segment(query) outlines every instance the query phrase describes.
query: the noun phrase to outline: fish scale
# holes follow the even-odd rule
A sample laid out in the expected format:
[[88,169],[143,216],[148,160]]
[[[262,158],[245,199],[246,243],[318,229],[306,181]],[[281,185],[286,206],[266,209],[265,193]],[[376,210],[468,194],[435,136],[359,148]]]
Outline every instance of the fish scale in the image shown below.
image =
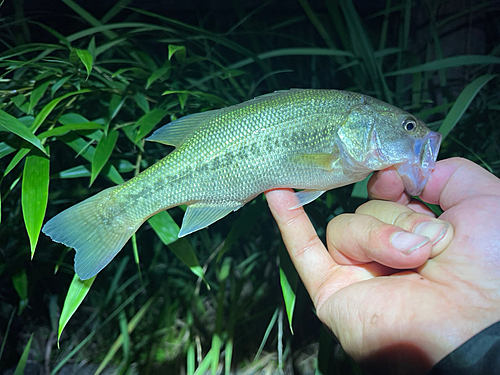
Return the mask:
[[268,94],[234,106],[187,116],[172,122],[157,130],[147,140],[175,146],[175,150],[139,175],[121,185],[107,189],[62,212],[45,224],[43,231],[55,241],[76,249],[75,269],[81,280],[92,277],[109,263],[146,219],[158,212],[182,204],[188,204],[179,236],[183,236],[206,227],[242,206],[263,191],[276,188],[295,188],[304,190],[297,193],[298,206],[308,203],[327,190],[362,180],[373,171],[396,165],[410,193],[419,193],[434,165],[441,137],[426,127],[424,123],[398,108],[361,94],[335,90],[302,90],[296,89]]

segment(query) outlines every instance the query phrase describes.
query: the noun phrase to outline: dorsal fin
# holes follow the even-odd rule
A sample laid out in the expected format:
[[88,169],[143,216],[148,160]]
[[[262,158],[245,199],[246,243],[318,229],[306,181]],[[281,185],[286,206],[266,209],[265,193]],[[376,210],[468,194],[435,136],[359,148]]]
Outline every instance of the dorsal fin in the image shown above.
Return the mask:
[[179,146],[202,125],[212,118],[212,117],[221,110],[212,110],[204,112],[188,115],[167,124],[156,130],[150,137],[146,138],[147,141],[153,141],[177,147]]

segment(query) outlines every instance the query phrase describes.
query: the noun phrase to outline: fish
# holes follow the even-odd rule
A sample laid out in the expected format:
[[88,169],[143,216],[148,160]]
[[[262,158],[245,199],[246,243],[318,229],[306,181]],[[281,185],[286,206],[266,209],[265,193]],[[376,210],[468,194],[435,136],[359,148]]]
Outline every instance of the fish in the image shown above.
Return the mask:
[[402,178],[407,192],[411,195],[419,195],[434,168],[442,136],[432,131],[418,118],[396,107],[366,95],[340,90],[292,89],[266,94],[236,105],[184,116],[157,129],[147,140],[175,147],[167,156],[123,184],[108,188],[58,214],[45,224],[41,230],[54,241],[75,249],[75,272],[83,280],[91,278],[103,269],[117,254],[145,220],[159,212],[180,205],[187,205],[179,235],[183,237],[208,226],[240,208],[264,191],[279,188],[296,188],[297,207],[311,202],[328,190],[363,180],[372,172],[394,166]]

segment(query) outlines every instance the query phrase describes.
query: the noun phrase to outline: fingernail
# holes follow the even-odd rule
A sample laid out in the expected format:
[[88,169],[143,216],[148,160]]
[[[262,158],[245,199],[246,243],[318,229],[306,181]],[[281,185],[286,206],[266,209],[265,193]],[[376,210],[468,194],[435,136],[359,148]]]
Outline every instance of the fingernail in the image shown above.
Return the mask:
[[397,232],[392,235],[391,242],[393,246],[403,253],[407,255],[411,254],[414,251],[429,242],[429,238],[417,234],[406,232]]
[[448,229],[449,225],[448,223],[425,222],[420,224],[414,229],[413,233],[423,236],[428,237],[433,244],[437,243],[441,239],[442,239]]

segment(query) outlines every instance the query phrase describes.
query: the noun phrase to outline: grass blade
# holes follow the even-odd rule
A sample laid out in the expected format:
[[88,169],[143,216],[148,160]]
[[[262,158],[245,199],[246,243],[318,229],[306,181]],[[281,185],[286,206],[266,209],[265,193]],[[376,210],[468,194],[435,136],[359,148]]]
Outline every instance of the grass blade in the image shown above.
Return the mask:
[[111,155],[113,151],[118,138],[119,133],[115,130],[111,130],[107,135],[103,135],[96,148],[94,156],[92,161],[92,165],[90,185],[92,184],[99,173],[107,162]]
[[[113,344],[98,368],[95,373],[95,375],[100,374],[112,359],[116,353],[119,349],[125,342],[124,334],[122,332]],[[127,332],[128,334],[132,333],[144,316],[156,298],[153,296],[146,302],[130,321],[127,326]]]
[[17,119],[4,111],[0,110],[0,131],[7,131],[12,133],[20,137],[29,142],[40,150],[46,154],[46,152],[39,139],[23,124]]
[[82,280],[75,274],[69,288],[65,299],[64,304],[59,321],[58,338],[58,348],[59,346],[59,341],[63,330],[70,319],[75,312],[78,308],[88,293],[96,277],[95,276],[87,280]]
[[443,122],[438,131],[445,137],[449,134],[456,125],[469,106],[472,101],[480,90],[491,80],[497,76],[488,74],[479,77],[467,86],[460,94],[453,105]]
[[399,70],[386,74],[386,76],[394,76],[404,74],[411,74],[421,72],[438,70],[447,68],[464,66],[469,65],[479,65],[500,64],[500,58],[498,57],[486,55],[463,55],[461,56],[457,56],[435,60],[430,62],[412,67]]
[[50,160],[44,156],[38,155],[31,155],[26,158],[23,175],[21,201],[24,221],[29,236],[31,252],[31,258],[33,258],[46,210],[48,199],[49,182],[50,178],[49,171]]
[[23,375],[25,370],[25,367],[27,362],[31,344],[32,343],[33,335],[35,334],[32,334],[23,352],[14,372],[14,375]]

